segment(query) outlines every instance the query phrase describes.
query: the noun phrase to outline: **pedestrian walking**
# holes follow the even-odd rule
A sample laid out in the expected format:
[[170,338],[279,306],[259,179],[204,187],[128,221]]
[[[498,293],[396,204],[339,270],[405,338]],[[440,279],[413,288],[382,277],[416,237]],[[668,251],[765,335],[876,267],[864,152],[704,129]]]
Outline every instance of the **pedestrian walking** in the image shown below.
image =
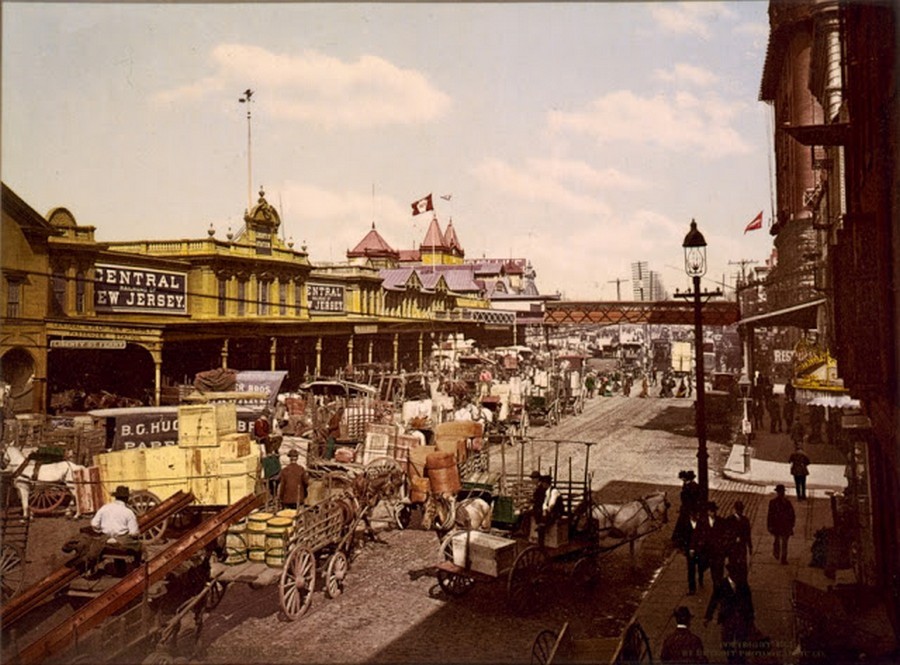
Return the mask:
[[772,396],[769,400],[768,405],[768,409],[770,421],[770,433],[781,433],[783,430],[782,415],[782,409],[781,404],[777,396]]
[[728,540],[725,522],[718,515],[718,508],[715,502],[710,501],[705,504],[705,510],[702,519],[702,527],[695,530],[695,538],[693,544],[698,553],[699,565],[699,570],[709,569],[714,589],[724,576],[725,561],[728,549]]
[[285,508],[296,509],[305,502],[309,485],[309,477],[305,468],[296,462],[300,454],[295,448],[288,452],[289,463],[281,470],[278,488],[278,497],[280,504]]
[[753,550],[750,521],[744,513],[744,503],[740,499],[734,502],[733,513],[726,520],[726,530],[728,541],[728,550],[727,554],[728,562],[740,566],[746,574],[748,567],[748,560]]
[[782,483],[775,487],[776,496],[769,503],[767,519],[767,529],[773,536],[773,556],[783,564],[787,564],[787,551],[788,541],[793,532],[795,521],[795,513],[792,505],[785,495],[785,487]]
[[701,638],[690,630],[692,615],[688,607],[680,605],[674,612],[676,627],[664,640],[660,653],[660,659],[662,663],[708,663]]
[[790,432],[793,424],[796,408],[795,396],[796,392],[792,383],[789,379],[784,388],[785,403],[784,406],[784,418],[786,431]]
[[798,501],[805,501],[807,497],[806,488],[806,481],[809,474],[808,468],[810,464],[810,460],[801,445],[796,445],[794,452],[789,456],[790,470],[795,482],[796,492]]
[[805,428],[799,416],[793,423],[790,430],[790,437],[795,447],[796,448],[802,445],[805,438]]
[[746,663],[745,653],[747,642],[754,624],[755,616],[752,598],[752,593],[747,580],[747,576],[742,574],[738,566],[730,564],[726,574],[714,590],[705,613],[704,626],[708,624],[718,609],[717,621],[721,628],[721,641],[728,663]]

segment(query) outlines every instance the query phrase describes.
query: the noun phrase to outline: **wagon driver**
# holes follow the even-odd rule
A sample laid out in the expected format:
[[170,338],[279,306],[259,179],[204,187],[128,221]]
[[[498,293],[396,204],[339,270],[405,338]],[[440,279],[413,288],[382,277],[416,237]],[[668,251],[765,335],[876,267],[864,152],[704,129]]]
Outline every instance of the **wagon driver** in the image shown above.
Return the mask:
[[543,544],[545,534],[547,529],[562,516],[563,504],[560,500],[560,493],[552,484],[552,476],[548,474],[542,474],[538,471],[533,471],[531,475],[532,479],[538,482],[533,494],[532,503],[533,522],[536,526],[539,544]]
[[129,487],[120,485],[115,490],[113,494],[114,500],[101,507],[95,514],[91,521],[91,526],[96,532],[101,533],[107,538],[107,544],[115,545],[134,553],[136,563],[140,563],[141,555],[141,542],[139,538],[139,528],[135,513],[127,503],[130,496]]
[[300,453],[295,449],[288,451],[289,464],[280,471],[280,482],[278,488],[278,500],[284,508],[296,509],[303,504],[306,498],[309,484],[309,478],[306,469],[297,462]]

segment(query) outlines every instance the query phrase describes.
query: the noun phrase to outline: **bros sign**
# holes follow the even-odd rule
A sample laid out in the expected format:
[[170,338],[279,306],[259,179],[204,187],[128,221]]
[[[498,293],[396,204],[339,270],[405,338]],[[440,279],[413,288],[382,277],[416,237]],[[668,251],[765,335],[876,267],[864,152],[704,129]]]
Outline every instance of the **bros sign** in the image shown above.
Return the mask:
[[134,312],[176,314],[187,314],[187,274],[113,265],[99,265],[95,265],[95,309],[99,312]]

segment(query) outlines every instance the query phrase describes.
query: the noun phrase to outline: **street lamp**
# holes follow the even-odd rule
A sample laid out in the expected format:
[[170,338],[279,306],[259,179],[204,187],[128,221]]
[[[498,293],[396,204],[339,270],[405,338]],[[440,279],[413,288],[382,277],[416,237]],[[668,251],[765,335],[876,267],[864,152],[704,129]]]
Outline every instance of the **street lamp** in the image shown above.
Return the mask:
[[702,306],[701,295],[700,280],[707,270],[705,238],[697,228],[696,222],[692,219],[690,229],[683,242],[685,272],[693,279],[693,294],[675,294],[684,297],[692,296],[694,308],[695,362],[696,403],[695,419],[698,442],[698,481],[701,491],[701,497],[704,502],[708,500],[709,485],[708,470],[708,457],[706,435],[705,384],[702,323]]
[[751,389],[752,385],[746,373],[742,374],[738,382],[743,404],[742,433],[746,436],[743,457],[744,473],[749,473],[751,464],[751,451],[750,447],[752,434],[752,429],[748,411],[748,405],[751,398]]

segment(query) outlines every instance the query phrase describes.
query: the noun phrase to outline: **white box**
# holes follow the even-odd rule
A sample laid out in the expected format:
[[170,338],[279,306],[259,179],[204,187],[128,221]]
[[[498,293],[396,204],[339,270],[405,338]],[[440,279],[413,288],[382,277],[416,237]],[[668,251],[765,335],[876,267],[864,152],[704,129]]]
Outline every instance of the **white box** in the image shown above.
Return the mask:
[[453,563],[458,566],[490,576],[497,577],[512,566],[516,553],[516,541],[511,539],[477,531],[470,531],[453,536],[452,543]]

